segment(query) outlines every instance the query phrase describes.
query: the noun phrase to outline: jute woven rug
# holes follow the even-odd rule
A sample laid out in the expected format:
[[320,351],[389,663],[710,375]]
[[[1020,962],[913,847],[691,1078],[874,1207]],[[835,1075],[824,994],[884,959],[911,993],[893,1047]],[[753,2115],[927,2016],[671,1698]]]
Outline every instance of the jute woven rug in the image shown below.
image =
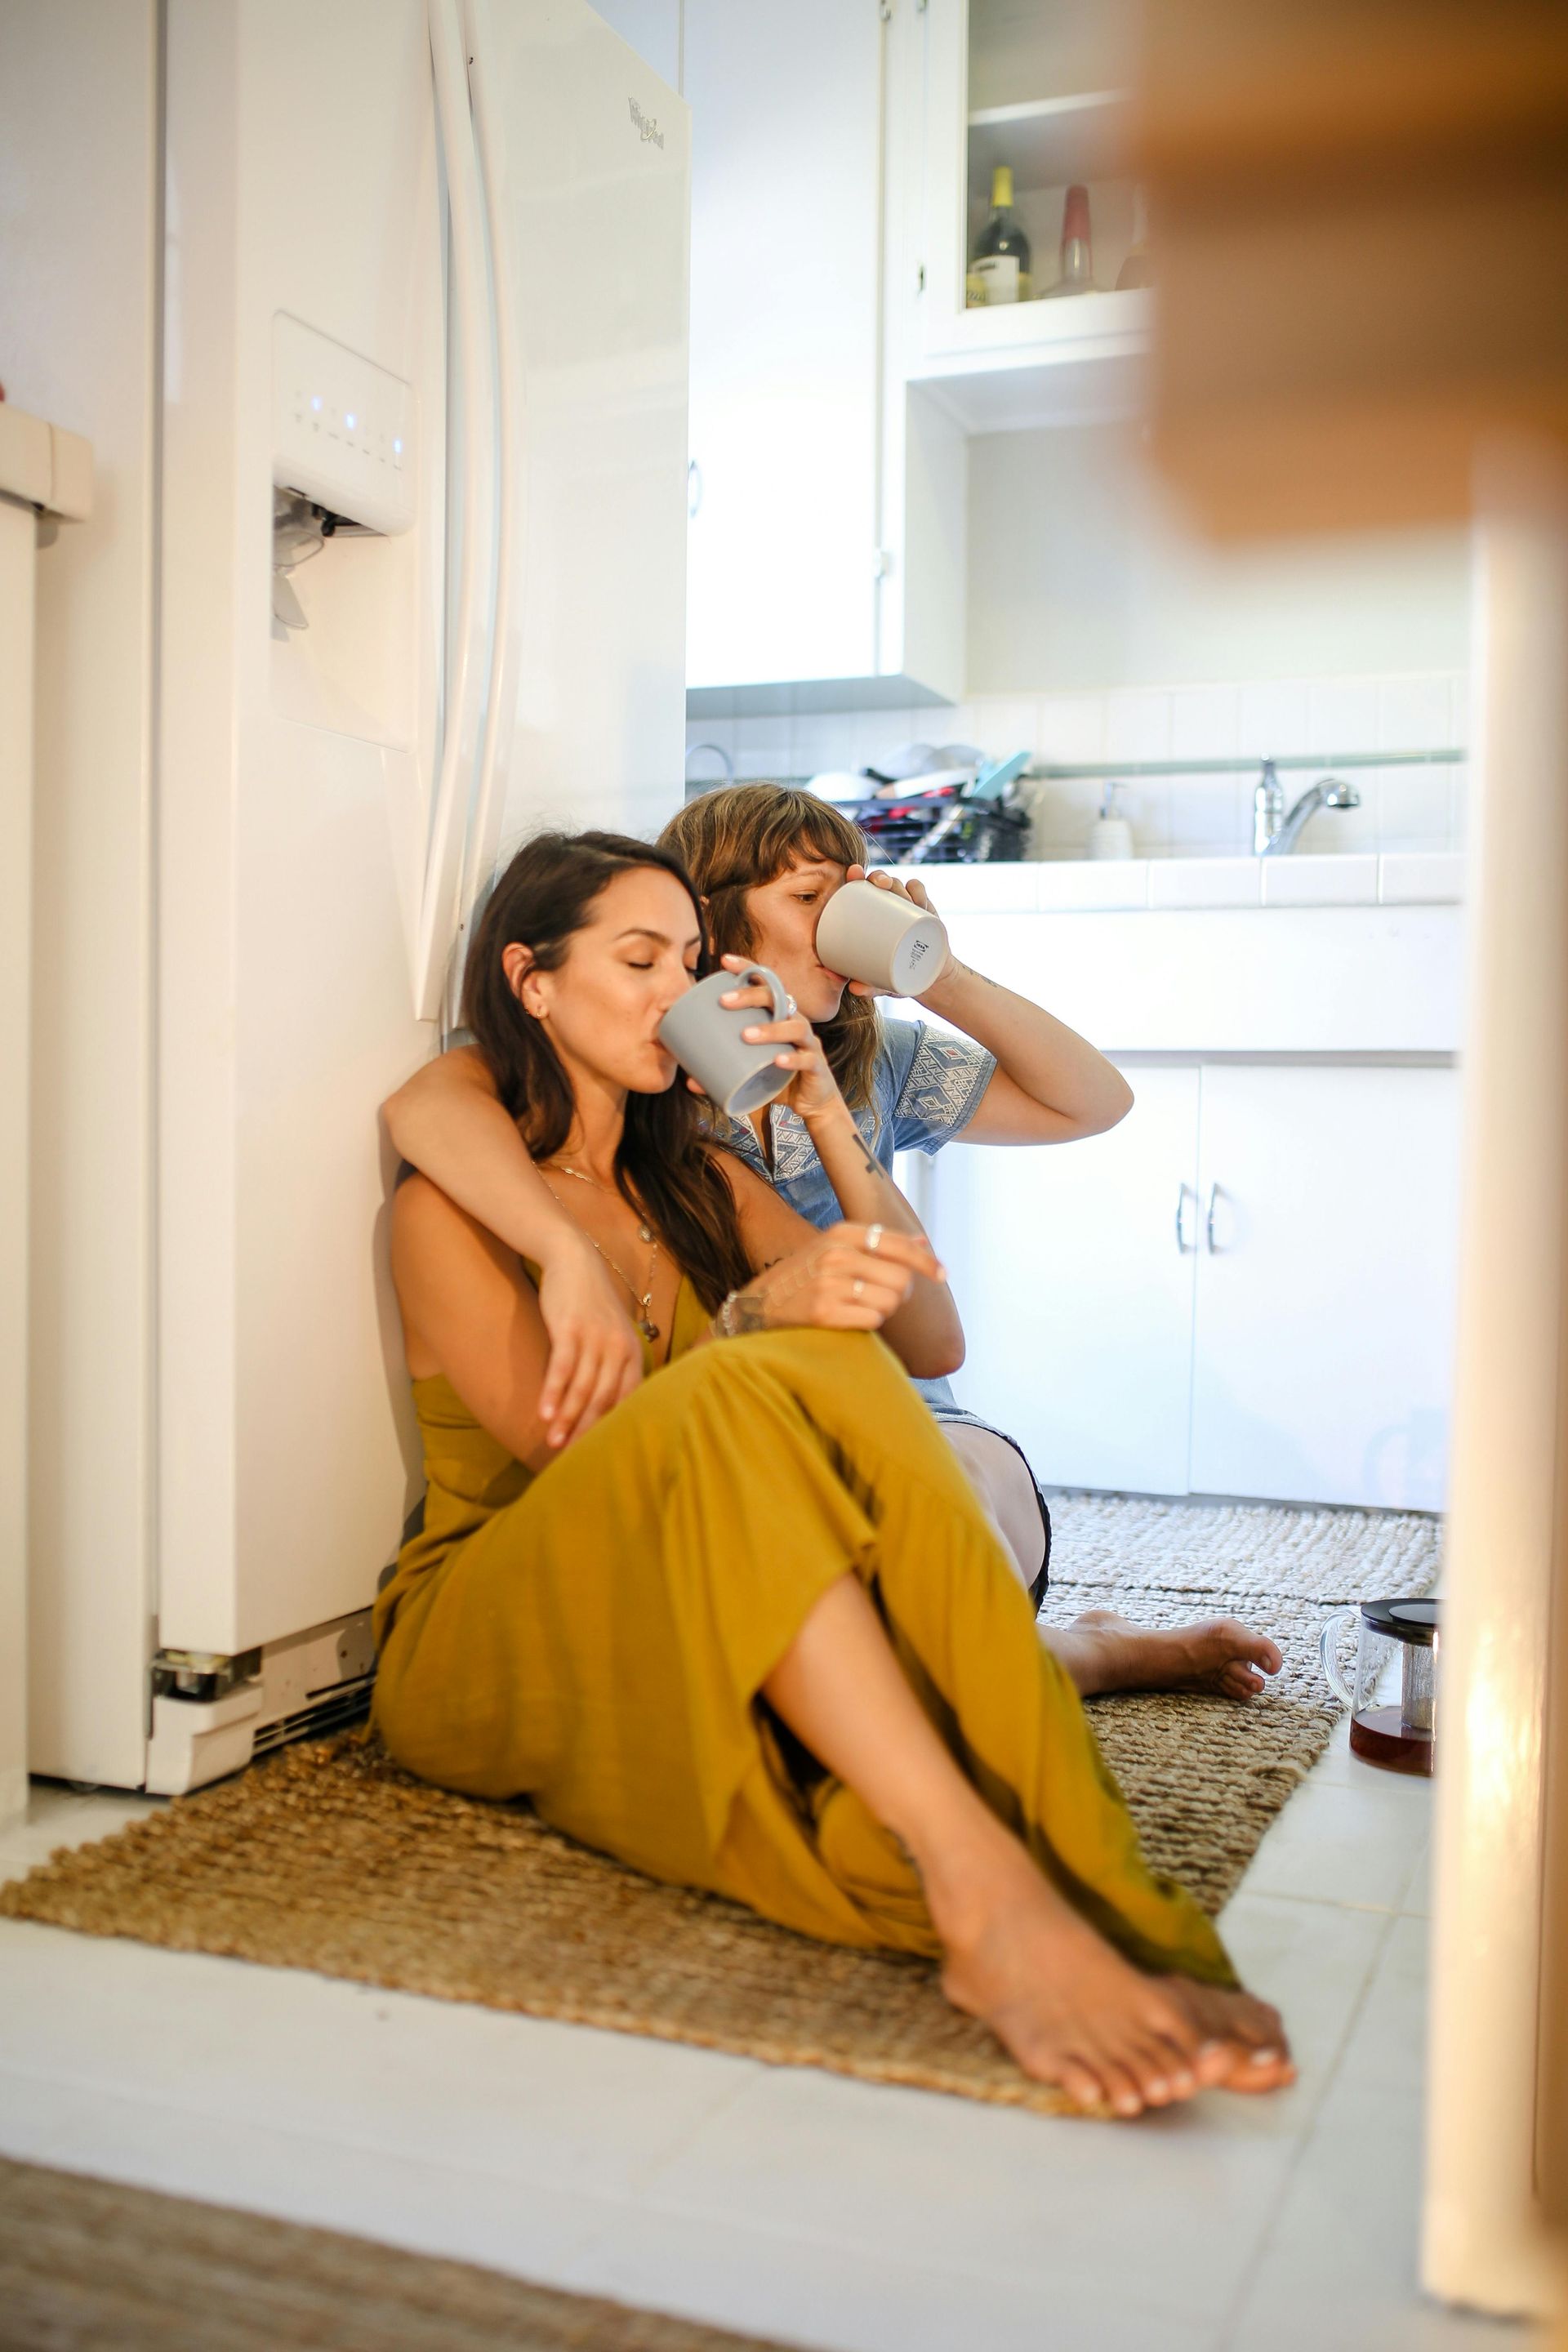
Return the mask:
[[[66,1853],[0,1893],[0,1912],[94,1933],[225,1955],[897,2083],[1058,2112],[1057,2096],[1026,2082],[985,2030],[948,2007],[927,1964],[812,1943],[728,1904],[652,1882],[551,1832],[526,1809],[457,1798],[408,1778],[361,1731],[303,1745],[94,1845]],[[1321,1680],[1315,1651],[1323,1617],[1348,1600],[1429,1591],[1437,1570],[1436,1523],[1417,1516],[1061,1496],[1048,1622],[1108,1604],[1151,1624],[1234,1612],[1273,1633],[1287,1655],[1276,1685],[1252,1705],[1193,1696],[1148,1695],[1094,1701],[1091,1719],[1156,1867],[1183,1878],[1214,1912],[1235,1887],[1264,1832],[1325,1746],[1337,1711]]]
[[47,2168],[0,2160],[0,2344],[11,2352],[274,2352],[313,2347],[316,2352],[778,2352],[761,2341],[596,2299],[565,2294],[457,2262],[414,2254],[380,2243]]

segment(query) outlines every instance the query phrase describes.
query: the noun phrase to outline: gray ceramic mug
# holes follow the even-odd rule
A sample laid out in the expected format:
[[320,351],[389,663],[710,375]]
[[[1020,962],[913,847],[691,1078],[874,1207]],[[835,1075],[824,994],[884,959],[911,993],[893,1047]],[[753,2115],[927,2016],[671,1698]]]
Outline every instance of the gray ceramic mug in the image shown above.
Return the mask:
[[[754,965],[739,973],[719,971],[698,983],[672,1005],[659,1024],[658,1038],[688,1073],[697,1078],[710,1100],[732,1118],[742,1118],[773,1099],[791,1084],[795,1072],[777,1067],[778,1043],[744,1043],[744,1029],[788,1017],[792,1003],[779,977],[765,966]],[[756,1006],[727,1009],[719,1000],[728,992],[758,983],[771,990],[773,1013]]]

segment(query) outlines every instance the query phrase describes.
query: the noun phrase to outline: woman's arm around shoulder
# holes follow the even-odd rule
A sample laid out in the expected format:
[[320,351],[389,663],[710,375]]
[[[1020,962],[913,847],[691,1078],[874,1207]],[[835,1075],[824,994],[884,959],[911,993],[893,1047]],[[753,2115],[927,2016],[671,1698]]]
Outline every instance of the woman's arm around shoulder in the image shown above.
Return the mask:
[[516,1255],[426,1179],[417,1174],[402,1183],[395,1199],[392,1223],[392,1267],[403,1320],[406,1360],[413,1379],[443,1373],[482,1426],[518,1460],[536,1472],[555,1455],[540,1404],[550,1349],[538,1298]]

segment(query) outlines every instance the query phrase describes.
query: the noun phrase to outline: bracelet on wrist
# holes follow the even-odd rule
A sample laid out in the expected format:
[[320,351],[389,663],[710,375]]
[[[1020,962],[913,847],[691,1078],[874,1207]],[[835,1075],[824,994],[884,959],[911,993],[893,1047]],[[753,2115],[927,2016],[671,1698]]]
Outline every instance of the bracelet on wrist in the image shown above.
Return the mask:
[[735,1338],[768,1328],[760,1297],[738,1288],[728,1295],[711,1319],[710,1327],[716,1338]]

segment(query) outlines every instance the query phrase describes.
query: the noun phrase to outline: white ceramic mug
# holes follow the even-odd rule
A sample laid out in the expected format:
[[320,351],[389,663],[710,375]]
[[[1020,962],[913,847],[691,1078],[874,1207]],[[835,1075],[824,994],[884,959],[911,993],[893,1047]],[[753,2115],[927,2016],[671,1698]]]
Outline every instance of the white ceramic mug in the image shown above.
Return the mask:
[[816,933],[816,954],[828,971],[904,996],[917,995],[939,977],[949,958],[947,933],[939,918],[894,890],[855,880],[835,891],[825,905]]
[[[710,1099],[732,1118],[742,1118],[771,1101],[790,1085],[795,1072],[777,1067],[778,1043],[745,1043],[742,1033],[748,1027],[788,1017],[791,999],[776,973],[756,964],[741,972],[717,971],[694,986],[672,1005],[659,1024],[659,1039],[687,1072],[697,1078]],[[759,983],[769,989],[773,1002],[771,1014],[759,1007],[726,1007],[719,1001],[726,993]]]

